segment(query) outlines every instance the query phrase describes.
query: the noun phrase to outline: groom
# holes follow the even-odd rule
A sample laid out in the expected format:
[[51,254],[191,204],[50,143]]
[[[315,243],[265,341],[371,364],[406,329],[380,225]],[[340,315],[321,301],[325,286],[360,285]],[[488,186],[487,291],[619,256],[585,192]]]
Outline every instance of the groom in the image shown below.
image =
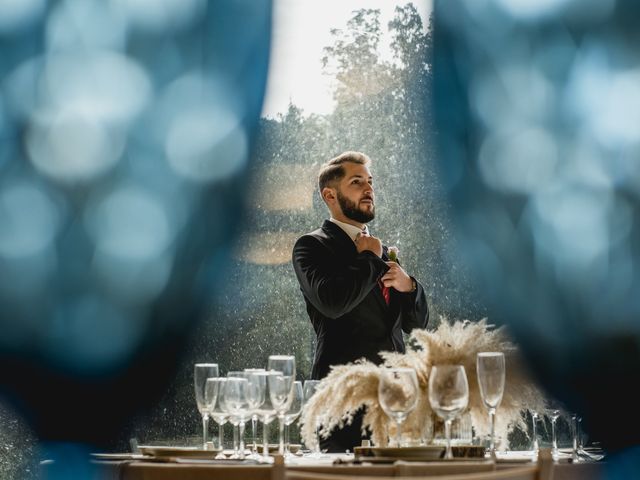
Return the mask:
[[[387,246],[382,245],[381,240],[370,234],[366,224],[375,218],[375,198],[369,158],[360,152],[345,152],[321,166],[318,179],[320,193],[332,216],[320,228],[299,238],[293,249],[293,265],[317,339],[312,378],[321,379],[329,373],[331,366],[349,363],[362,358],[381,364],[380,351],[405,352],[402,331],[409,333],[412,329],[426,327],[429,315],[425,292],[416,279],[408,275],[398,263],[389,261]],[[322,448],[332,452],[343,452],[361,444],[361,414],[351,425],[339,430],[334,430],[329,438],[322,441]]]

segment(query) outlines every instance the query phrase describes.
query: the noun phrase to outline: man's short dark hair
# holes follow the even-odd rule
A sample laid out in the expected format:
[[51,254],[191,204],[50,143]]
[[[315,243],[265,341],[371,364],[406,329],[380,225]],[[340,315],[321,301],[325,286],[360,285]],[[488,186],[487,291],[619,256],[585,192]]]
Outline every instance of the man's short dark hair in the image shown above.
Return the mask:
[[371,161],[369,157],[361,152],[347,151],[330,160],[321,166],[318,177],[318,183],[320,194],[325,187],[332,187],[343,178],[345,174],[344,163],[351,163],[365,165],[369,164]]

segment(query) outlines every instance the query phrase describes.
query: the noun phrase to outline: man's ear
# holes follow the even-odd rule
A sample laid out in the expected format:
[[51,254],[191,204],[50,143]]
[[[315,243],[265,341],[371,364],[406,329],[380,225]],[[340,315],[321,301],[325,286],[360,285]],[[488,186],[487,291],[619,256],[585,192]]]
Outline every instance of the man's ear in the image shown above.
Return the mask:
[[322,189],[321,195],[326,204],[331,204],[335,201],[336,197],[336,193],[334,188],[326,187]]

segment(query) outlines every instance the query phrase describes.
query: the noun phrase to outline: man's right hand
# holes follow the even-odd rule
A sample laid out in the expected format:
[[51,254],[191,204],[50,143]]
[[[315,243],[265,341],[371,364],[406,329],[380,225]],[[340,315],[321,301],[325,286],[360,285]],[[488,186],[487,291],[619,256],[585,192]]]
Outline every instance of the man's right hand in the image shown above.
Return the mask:
[[375,237],[361,234],[356,238],[355,242],[358,253],[368,250],[372,252],[378,256],[378,257],[382,257],[382,244],[381,240]]

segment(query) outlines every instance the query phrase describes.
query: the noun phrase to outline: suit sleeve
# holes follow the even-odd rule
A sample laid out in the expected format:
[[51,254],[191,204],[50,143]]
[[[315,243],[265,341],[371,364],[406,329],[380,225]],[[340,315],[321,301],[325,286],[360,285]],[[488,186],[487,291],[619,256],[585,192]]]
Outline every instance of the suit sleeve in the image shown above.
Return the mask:
[[363,301],[380,278],[389,268],[383,261],[372,252],[366,251],[358,254],[351,263],[337,268],[331,258],[332,252],[313,236],[305,235],[296,242],[293,251],[293,266],[302,291],[306,298],[325,316],[331,318],[337,318],[349,312]]
[[416,282],[417,288],[415,292],[401,293],[403,292],[396,292],[400,300],[400,313],[402,329],[405,333],[409,333],[416,328],[426,328],[429,318],[429,309],[424,289],[420,283],[412,277]]

